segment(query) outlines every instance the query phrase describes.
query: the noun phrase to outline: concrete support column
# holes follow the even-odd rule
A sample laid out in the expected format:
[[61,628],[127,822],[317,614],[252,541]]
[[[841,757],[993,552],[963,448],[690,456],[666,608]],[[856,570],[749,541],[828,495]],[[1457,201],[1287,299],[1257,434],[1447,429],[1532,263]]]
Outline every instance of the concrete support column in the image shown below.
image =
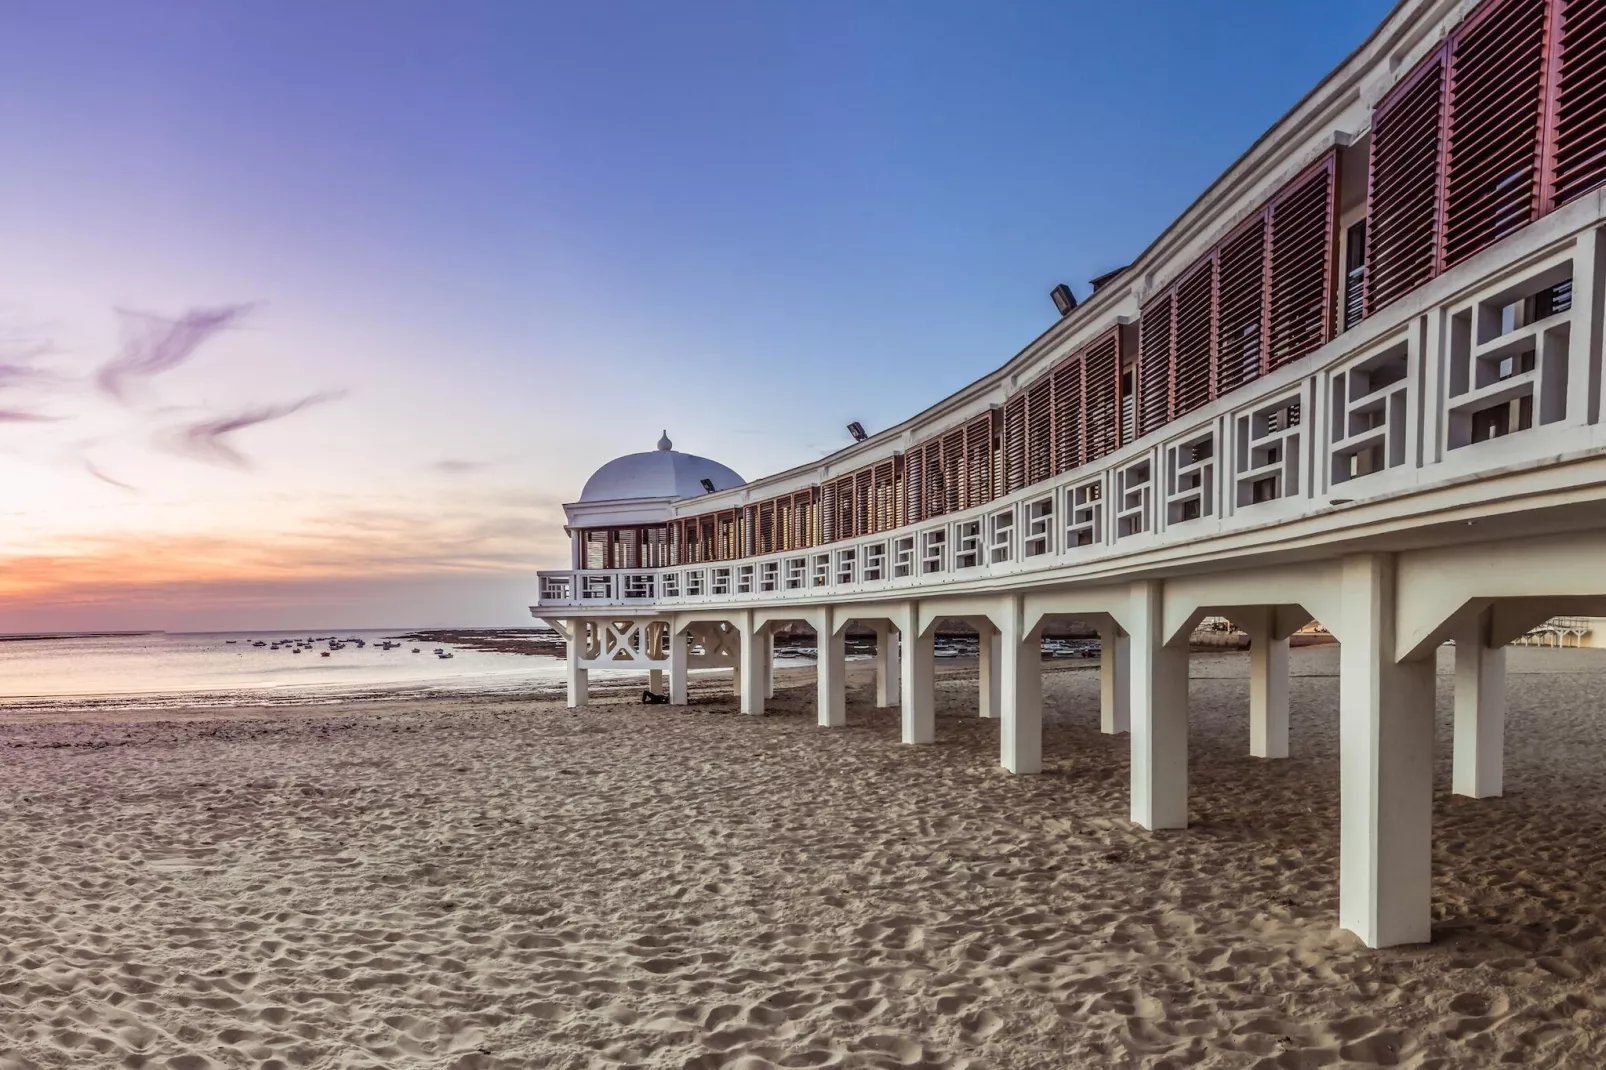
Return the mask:
[[838,617],[831,606],[818,610],[815,618],[817,659],[817,723],[824,727],[841,727],[846,725],[845,648],[845,634],[838,626]]
[[1188,652],[1185,635],[1177,647],[1164,645],[1163,587],[1160,581],[1140,581],[1131,586],[1130,634],[1131,770],[1131,820],[1146,829],[1186,828],[1188,817]]
[[688,638],[685,632],[671,630],[668,639],[669,683],[670,687],[669,696],[671,705],[686,706],[688,701],[689,667]]
[[1487,616],[1482,614],[1455,632],[1455,674],[1453,756],[1453,790],[1456,794],[1478,798],[1500,796],[1503,791],[1503,743],[1506,709],[1505,670],[1505,647],[1490,647]]
[[1002,766],[1013,774],[1034,774],[1042,771],[1042,690],[1041,645],[1037,630],[1027,630],[1024,623],[1022,597],[1016,594],[1007,598],[1000,614],[1000,633],[996,638],[1000,654],[994,661],[997,671],[1001,713],[1000,756]]
[[979,694],[978,710],[980,718],[993,719],[1000,717],[1001,705],[1001,665],[1002,637],[985,623],[977,625],[978,634]]
[[902,653],[901,712],[902,742],[910,744],[931,744],[935,738],[934,695],[935,660],[934,653],[934,635],[921,633],[918,605],[911,604],[906,618],[908,627],[902,629],[903,647]]
[[775,691],[774,678],[774,657],[775,637],[772,630],[766,629],[765,634],[764,655],[762,661],[764,679],[765,697],[773,700]]
[[741,625],[739,634],[740,652],[738,679],[741,713],[761,716],[765,711],[768,683],[763,661],[767,648],[767,627],[754,625],[749,612],[748,617]]
[[900,636],[896,629],[884,622],[876,626],[876,706],[881,709],[901,705],[901,679]]
[[1435,666],[1432,657],[1412,662],[1395,662],[1395,562],[1389,554],[1351,555],[1343,561],[1340,642],[1340,760],[1341,776],[1340,923],[1372,947],[1425,942],[1431,937],[1431,833]]
[[1252,756],[1264,758],[1287,758],[1289,742],[1288,669],[1289,645],[1287,637],[1278,637],[1274,629],[1275,610],[1265,609],[1253,615],[1253,619],[1237,622],[1247,629],[1250,637],[1250,752]]
[[1130,637],[1114,625],[1100,630],[1100,657],[1101,731],[1105,734],[1116,734],[1130,731]]
[[587,654],[589,641],[587,620],[572,618],[569,622],[570,636],[566,644],[567,662],[567,704],[569,708],[579,708],[588,705],[588,683],[589,671],[580,664]]

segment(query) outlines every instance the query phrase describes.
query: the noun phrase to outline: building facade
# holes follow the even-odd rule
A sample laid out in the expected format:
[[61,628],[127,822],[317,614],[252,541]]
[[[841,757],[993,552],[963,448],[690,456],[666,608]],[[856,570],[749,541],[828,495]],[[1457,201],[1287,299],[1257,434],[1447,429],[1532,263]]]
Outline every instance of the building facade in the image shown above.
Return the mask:
[[1224,615],[1251,633],[1250,749],[1267,758],[1287,756],[1287,635],[1315,619],[1341,641],[1341,922],[1375,947],[1430,938],[1434,650],[1456,641],[1455,791],[1480,797],[1501,791],[1505,646],[1551,616],[1606,614],[1606,434],[1601,349],[1606,266],[1606,0],[1404,0],[1366,42],[1271,129],[1145,251],[998,370],[909,420],[815,463],[749,482],[714,462],[662,448],[606,465],[568,511],[573,567],[540,575],[536,613],[568,638],[570,704],[584,705],[590,669],[648,670],[683,704],[689,667],[733,668],[744,712],[762,713],[768,690],[770,629],[801,620],[819,635],[819,723],[843,724],[842,629],[856,621],[877,631],[877,702],[900,708],[905,742],[933,740],[931,633],[941,619],[967,620],[982,633],[982,712],[1000,719],[1001,764],[1022,775],[1041,769],[1040,630],[1060,618],[1094,621],[1102,631],[1103,727],[1132,736],[1131,819],[1153,830],[1187,825],[1187,637],[1204,615]]

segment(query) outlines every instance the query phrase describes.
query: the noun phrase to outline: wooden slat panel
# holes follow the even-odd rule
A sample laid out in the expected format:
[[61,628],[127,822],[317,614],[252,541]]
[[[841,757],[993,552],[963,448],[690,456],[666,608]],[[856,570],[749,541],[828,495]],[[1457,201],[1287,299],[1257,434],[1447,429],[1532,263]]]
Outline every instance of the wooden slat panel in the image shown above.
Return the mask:
[[1269,350],[1266,369],[1280,367],[1320,347],[1333,336],[1333,267],[1336,202],[1335,159],[1330,155],[1307,175],[1296,180],[1272,202],[1269,211],[1270,278],[1269,293]]
[[1038,378],[1026,388],[1026,484],[1031,485],[1051,477],[1054,471],[1053,404],[1051,377],[1045,375]]
[[1119,329],[1115,329],[1101,339],[1089,345],[1082,354],[1084,397],[1082,421],[1085,430],[1084,463],[1089,463],[1116,450],[1120,445],[1120,393],[1121,359]]
[[1565,204],[1606,182],[1606,0],[1560,0],[1558,63],[1556,74],[1555,121],[1551,199],[1556,205]]
[[1178,283],[1176,290],[1175,330],[1173,340],[1173,419],[1207,404],[1213,395],[1214,351],[1213,301],[1215,278],[1215,261],[1211,258]]
[[939,464],[942,480],[943,513],[950,513],[960,510],[963,497],[961,470],[964,443],[964,430],[960,428],[945,434],[939,441]]
[[1550,0],[1498,0],[1482,9],[1459,28],[1450,46],[1446,137],[1444,225],[1440,271],[1462,260],[1537,219],[1545,67],[1546,21]]
[[1166,423],[1171,417],[1171,364],[1174,294],[1169,292],[1151,301],[1141,310],[1138,367],[1138,435],[1145,435]]
[[1051,374],[1052,391],[1054,446],[1054,471],[1058,473],[1073,469],[1083,464],[1082,387],[1084,354],[1080,352],[1059,364]]
[[1368,203],[1366,307],[1368,316],[1433,277],[1438,261],[1439,197],[1444,89],[1445,56],[1443,47],[1431,55],[1380,104],[1373,116]]
[[1003,426],[1003,474],[1005,493],[1012,493],[1026,485],[1026,424],[1027,394],[1025,390],[1020,390],[1008,398],[1004,407]]
[[1219,256],[1217,335],[1217,388],[1220,393],[1228,392],[1259,377],[1263,366],[1266,311],[1265,289],[1267,230],[1266,216],[1263,212],[1222,243]]
[[962,509],[987,503],[994,497],[992,473],[993,418],[991,412],[968,421],[963,430]]

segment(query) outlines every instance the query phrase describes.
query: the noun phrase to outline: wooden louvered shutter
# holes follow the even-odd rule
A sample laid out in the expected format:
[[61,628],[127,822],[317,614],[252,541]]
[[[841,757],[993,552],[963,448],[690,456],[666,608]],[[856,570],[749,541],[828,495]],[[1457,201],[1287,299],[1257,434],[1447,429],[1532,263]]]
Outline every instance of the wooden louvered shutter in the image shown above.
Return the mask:
[[1173,328],[1174,294],[1169,292],[1163,296],[1149,302],[1141,311],[1140,322],[1138,385],[1139,399],[1138,436],[1146,435],[1170,420],[1171,392],[1171,341]]
[[1213,395],[1214,355],[1214,296],[1215,262],[1212,256],[1197,267],[1177,285],[1173,354],[1174,397],[1172,416],[1176,418],[1206,404]]
[[1368,316],[1433,277],[1438,258],[1439,178],[1442,138],[1445,56],[1442,46],[1387,96],[1374,113],[1369,169],[1367,249],[1366,310]]
[[1606,0],[1559,0],[1559,12],[1557,68],[1555,79],[1552,162],[1547,203],[1558,206],[1573,200],[1606,182]]
[[863,536],[871,531],[872,504],[872,483],[873,473],[870,468],[863,468],[854,473],[852,478],[853,528],[854,536]]
[[1223,243],[1219,256],[1217,335],[1217,393],[1225,393],[1255,379],[1262,373],[1266,314],[1266,256],[1267,234],[1266,217],[1263,213],[1247,223]]
[[896,511],[896,464],[893,459],[873,466],[872,475],[872,501],[869,531],[876,532],[890,530],[897,526]]
[[961,507],[963,487],[960,473],[964,446],[964,429],[959,428],[944,435],[940,441],[940,466],[943,482],[944,513],[957,512]]
[[856,496],[855,479],[851,473],[834,480],[837,511],[833,522],[837,540],[851,539],[858,534],[856,523]]
[[1270,341],[1267,369],[1280,367],[1322,346],[1333,334],[1333,266],[1336,213],[1335,157],[1329,155],[1306,177],[1298,178],[1272,203],[1269,214],[1270,239],[1269,329]]
[[820,491],[820,543],[830,543],[841,537],[837,527],[838,513],[838,502],[837,485],[834,480],[821,484]]
[[1019,390],[1007,400],[1004,410],[1003,449],[1003,476],[1005,493],[1012,493],[1026,485],[1026,421],[1027,393]]
[[946,478],[941,465],[941,439],[930,439],[923,447],[923,461],[925,484],[922,498],[924,517],[928,519],[944,515],[947,511]]
[[992,481],[992,455],[993,417],[989,413],[968,422],[964,429],[964,468],[963,487],[964,491],[962,509],[986,503],[993,498]]
[[1445,152],[1444,226],[1439,270],[1446,269],[1536,219],[1539,206],[1539,173],[1545,80],[1546,21],[1550,0],[1500,0],[1486,5],[1457,31],[1450,47]]
[[758,541],[757,552],[762,555],[776,552],[778,548],[776,523],[777,501],[772,499],[759,504],[757,512]]
[[925,506],[926,480],[923,447],[918,446],[906,452],[904,460],[904,494],[905,502],[904,513],[905,523],[916,523],[926,518]]
[[1052,389],[1054,444],[1054,472],[1058,473],[1074,469],[1082,463],[1082,382],[1083,360],[1080,353],[1060,363],[1052,373]]
[[804,517],[804,546],[810,547],[823,543],[821,492],[816,486],[805,492]]
[[1049,478],[1054,471],[1052,383],[1050,377],[1045,374],[1027,388],[1026,484],[1030,485]]
[[1118,328],[1085,349],[1081,359],[1084,391],[1083,424],[1085,431],[1085,464],[1114,451],[1121,445],[1120,430],[1120,397],[1121,361]]

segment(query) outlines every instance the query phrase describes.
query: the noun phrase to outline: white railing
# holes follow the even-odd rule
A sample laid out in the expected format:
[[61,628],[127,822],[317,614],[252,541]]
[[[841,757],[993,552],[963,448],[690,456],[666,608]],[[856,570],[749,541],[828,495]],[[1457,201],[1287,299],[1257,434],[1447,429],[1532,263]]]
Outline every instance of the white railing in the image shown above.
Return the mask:
[[[973,509],[871,536],[735,562],[704,563],[653,570],[542,572],[539,608],[625,606],[645,608],[847,598],[1097,563],[1295,520],[1384,498],[1401,514],[1400,498],[1489,472],[1541,467],[1571,455],[1604,449],[1599,342],[1589,336],[1602,284],[1595,267],[1602,197],[1571,205],[1456,268],[1313,353],[1096,462]],[[1570,306],[1554,312],[1550,297],[1576,279]]]

